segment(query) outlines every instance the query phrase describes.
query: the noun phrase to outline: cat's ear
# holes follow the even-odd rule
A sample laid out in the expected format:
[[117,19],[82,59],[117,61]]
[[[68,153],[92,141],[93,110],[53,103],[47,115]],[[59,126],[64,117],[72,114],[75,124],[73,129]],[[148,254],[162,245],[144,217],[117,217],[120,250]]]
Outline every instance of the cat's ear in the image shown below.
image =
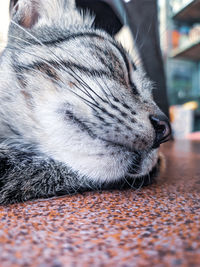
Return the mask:
[[68,11],[75,8],[75,0],[11,0],[10,3],[10,10],[11,18],[24,28],[31,28],[36,24],[39,19],[53,20]]
[[10,3],[10,14],[11,18],[15,21],[20,25],[25,28],[32,28],[35,24],[38,21],[40,12],[39,11],[40,6],[39,5],[38,0],[11,0]]

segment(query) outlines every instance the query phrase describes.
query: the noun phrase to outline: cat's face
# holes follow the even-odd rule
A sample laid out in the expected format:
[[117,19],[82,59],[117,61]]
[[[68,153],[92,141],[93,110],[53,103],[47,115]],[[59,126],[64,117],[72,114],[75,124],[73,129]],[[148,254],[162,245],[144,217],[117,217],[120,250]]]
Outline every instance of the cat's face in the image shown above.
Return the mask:
[[[17,49],[9,49],[9,45],[5,52],[11,63],[9,67],[12,73],[14,88],[11,96],[9,92],[3,92],[4,95],[10,95],[13,103],[11,108],[9,103],[9,113],[13,108],[16,119],[16,130],[24,139],[36,143],[41,151],[51,157],[66,164],[81,175],[87,176],[90,180],[101,181],[111,181],[120,179],[126,176],[135,177],[141,177],[147,175],[158,165],[158,145],[165,140],[169,134],[166,123],[155,126],[156,119],[165,117],[154,102],[151,95],[152,84],[145,76],[142,70],[138,69],[131,61],[127,53],[109,36],[101,31],[93,30],[90,25],[89,18],[84,21],[81,17],[76,21],[68,18],[62,23],[42,17],[38,22],[32,22],[28,33],[23,29],[14,24],[10,31],[10,38]],[[160,135],[158,139],[158,129]]]

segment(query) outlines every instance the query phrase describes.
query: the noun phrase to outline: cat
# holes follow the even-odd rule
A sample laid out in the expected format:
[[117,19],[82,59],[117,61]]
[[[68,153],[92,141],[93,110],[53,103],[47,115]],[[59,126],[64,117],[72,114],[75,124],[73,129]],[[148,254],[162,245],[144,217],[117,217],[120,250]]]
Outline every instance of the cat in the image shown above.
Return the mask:
[[18,0],[12,9],[8,37],[8,43],[0,58],[0,203],[4,204],[79,192],[90,190],[98,190],[110,188],[120,188],[127,185],[134,187],[151,179],[158,170],[160,164],[159,145],[169,139],[171,132],[168,120],[153,100],[151,92],[155,86],[146,76],[143,70],[134,63],[124,48],[108,34],[102,30],[94,28],[92,15],[77,10],[74,1],[68,0]]

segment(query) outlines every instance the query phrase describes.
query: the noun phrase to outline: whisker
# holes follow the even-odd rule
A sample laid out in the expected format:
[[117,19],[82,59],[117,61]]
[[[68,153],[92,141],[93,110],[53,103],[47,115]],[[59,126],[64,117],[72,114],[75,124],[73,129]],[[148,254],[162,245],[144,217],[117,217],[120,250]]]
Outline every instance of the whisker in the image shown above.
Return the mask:
[[[104,94],[105,94],[106,98],[111,105],[112,103],[110,101],[110,100],[107,93],[104,89],[102,85],[101,85],[97,79],[95,81],[97,82],[100,88]],[[108,86],[106,86],[110,94],[113,96],[113,95]],[[105,82],[104,83],[105,85]]]
[[[78,83],[79,81],[79,84],[83,85],[84,86],[85,86],[92,92],[97,96],[103,101],[104,101],[99,95],[86,84],[83,80],[82,80],[80,83],[81,77],[80,80],[78,78],[80,77],[77,78],[73,75],[74,73],[73,71],[73,74],[70,74]],[[97,102],[88,91],[89,90],[85,89],[85,87],[84,88],[91,98],[97,103]],[[78,76],[76,73],[74,74],[77,76]],[[81,88],[79,87],[77,86],[77,88]]]
[[[15,24],[17,26],[26,33],[33,38],[41,45],[46,47],[41,41],[32,34],[31,34],[26,30],[18,24],[16,23],[12,20],[11,19],[11,23]],[[66,68],[59,60],[61,59],[56,55],[55,54],[48,46],[48,49],[55,57],[56,60],[57,58],[56,62],[66,69]],[[99,98],[101,98],[102,101],[103,99],[97,94],[96,93],[96,92],[89,87],[77,73],[76,75],[88,88],[88,89],[92,90],[92,92],[96,94]],[[25,41],[26,43],[31,44],[30,42]],[[69,55],[73,56],[71,54],[70,55],[68,51],[67,51]],[[23,39],[16,37],[19,39],[23,40]],[[12,36],[13,38],[15,37],[13,36]],[[70,66],[69,68],[71,69]]]
[[[7,34],[7,36],[15,39],[23,42],[24,43],[31,45],[33,45],[33,43],[29,42],[28,41],[16,36],[9,34]],[[9,41],[8,42],[9,44]],[[19,47],[20,49],[20,46]]]
[[[30,67],[26,66],[26,69],[28,69],[37,73],[42,74],[42,75],[47,77],[58,84],[59,84],[57,80],[40,71],[38,71]],[[86,101],[91,104],[97,106],[95,107],[99,108],[99,106],[85,99],[73,91],[71,90],[67,87],[64,87],[71,92],[76,95],[83,100]],[[53,68],[56,72],[58,71],[55,67],[46,60],[41,57],[37,56],[39,58],[45,63],[49,66]],[[95,99],[89,94],[86,95],[90,97],[90,98],[97,103]],[[86,94],[81,88],[76,85],[77,89],[78,89],[84,93]],[[7,46],[7,49],[13,49],[14,51],[15,47],[14,46],[12,47]],[[22,51],[24,52],[31,55],[35,56],[34,54],[26,51]],[[66,68],[67,73],[71,75],[70,76],[74,77],[73,73],[72,75]],[[15,74],[23,76],[22,74],[15,72]],[[66,86],[63,82],[62,84],[65,86]],[[76,80],[78,81],[77,78]]]
[[145,181],[144,177],[142,177],[138,179],[141,179],[142,181],[140,185],[137,189],[139,191],[142,187],[144,185],[144,181]]
[[[48,48],[52,54],[56,57],[56,63],[57,63],[66,71],[77,81],[83,85],[85,85],[84,89],[86,90],[85,86],[86,87],[93,93],[98,97],[104,102],[106,101],[101,97],[86,83],[84,81],[78,74],[74,72],[70,66],[69,65],[68,69],[60,62],[60,58],[56,55]],[[55,71],[56,69],[56,68],[46,60],[38,56],[37,57],[41,59],[42,59],[45,63],[54,68]],[[24,41],[23,39],[16,37],[12,35],[9,35],[10,37],[15,38],[19,40],[20,40]],[[35,55],[29,52],[25,51],[25,52],[31,55],[35,56]],[[44,44],[38,40],[41,45],[44,46]],[[31,45],[31,43],[27,41],[25,41],[27,43]],[[72,73],[69,72],[69,68],[70,69]],[[92,98],[91,94],[87,95],[90,96]],[[71,57],[72,55],[68,53]],[[21,48],[16,47],[18,49],[19,49]],[[106,94],[107,99],[109,100],[107,96]],[[21,49],[23,51],[24,53],[24,50]],[[36,40],[38,39],[36,38],[35,38]],[[17,25],[16,22],[15,24]],[[93,100],[94,102],[94,97]],[[32,37],[32,34],[31,35]],[[8,49],[8,46],[7,47]],[[87,92],[88,94],[88,91]],[[104,92],[105,94],[105,91]]]
[[[123,179],[125,180],[126,184],[127,184],[131,187],[130,188],[135,190],[136,189],[133,184],[133,182],[131,185],[127,179],[126,179],[125,175]],[[135,184],[135,181],[134,182]]]
[[[95,111],[97,110],[93,108],[95,107],[94,106],[98,108],[99,108],[99,107],[83,97],[79,95],[73,91],[68,88],[67,88],[68,90],[81,99],[92,109]],[[53,78],[49,77],[48,75],[34,69],[31,69],[32,71],[40,74],[47,77],[52,80],[52,81],[58,83],[56,84],[60,85],[58,81]],[[10,73],[11,73],[23,76],[24,77],[21,73],[14,72],[8,72]],[[0,73],[9,73],[7,72],[9,71],[3,72],[5,71],[0,71]],[[62,83],[63,85],[65,84],[63,83]]]
[[11,19],[10,22],[11,23],[18,27],[20,29],[24,32],[31,37],[40,44],[40,45],[45,46],[41,41],[32,34],[17,23]]

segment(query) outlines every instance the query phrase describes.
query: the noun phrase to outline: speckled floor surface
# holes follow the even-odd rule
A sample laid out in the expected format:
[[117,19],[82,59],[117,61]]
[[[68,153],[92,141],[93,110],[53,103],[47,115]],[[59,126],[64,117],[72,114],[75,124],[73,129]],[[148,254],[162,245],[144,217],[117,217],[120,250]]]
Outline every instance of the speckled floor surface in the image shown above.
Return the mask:
[[100,266],[130,267],[139,266],[186,266],[191,267],[200,266],[200,143],[184,141],[165,145],[163,150],[167,157],[167,169],[165,173],[156,184],[146,187],[136,192],[129,190],[121,192],[117,191],[100,193],[92,192],[54,199],[30,202],[0,208],[0,267],[33,266],[45,267],[78,266]]

